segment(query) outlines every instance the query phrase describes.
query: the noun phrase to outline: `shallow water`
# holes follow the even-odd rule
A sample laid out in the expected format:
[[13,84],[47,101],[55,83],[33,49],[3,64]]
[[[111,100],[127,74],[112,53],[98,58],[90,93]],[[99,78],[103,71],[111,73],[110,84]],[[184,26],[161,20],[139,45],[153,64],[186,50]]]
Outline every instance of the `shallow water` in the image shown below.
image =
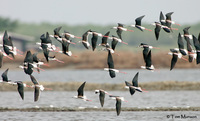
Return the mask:
[[[57,69],[46,69],[46,71],[43,71],[39,74],[35,72],[33,74],[35,78],[39,81],[59,81],[63,82],[76,81],[81,82],[86,81],[92,83],[124,83],[125,79],[127,81],[131,81],[137,72],[141,72],[139,74],[139,82],[161,81],[172,81],[170,80],[179,81],[200,81],[199,75],[200,71],[200,69],[174,69],[170,72],[169,69],[161,69],[157,71],[153,72],[147,70],[139,69],[129,69],[123,70],[123,69],[120,71],[127,72],[127,74],[117,73],[116,78],[110,78],[108,72],[100,69],[77,70]],[[25,74],[22,70],[16,69],[18,70],[9,70],[8,75],[9,79],[12,80],[31,81],[29,76]],[[2,72],[6,71],[1,69],[0,73],[4,73]]]
[[[91,101],[86,101],[86,102],[79,99],[71,98],[76,95],[77,95],[77,91],[43,91],[40,96],[40,98],[38,102],[34,102],[33,99],[33,92],[34,91],[30,92],[31,91],[25,92],[25,97],[24,101],[22,100],[21,99],[17,91],[15,92],[0,92],[0,103],[1,107],[25,108],[29,108],[38,106],[39,107],[48,107],[51,105],[55,107],[83,107],[94,108],[92,107],[100,108],[99,96],[93,92],[91,91],[85,91],[84,95],[86,95],[88,99],[93,100]],[[113,95],[122,96],[129,102],[122,102],[122,107],[139,107],[143,108],[148,107],[174,107],[172,106],[181,107],[200,107],[200,91],[156,91],[142,92],[144,93],[137,92],[132,96],[130,95],[128,90],[126,91],[111,91],[107,92]],[[104,107],[109,108],[115,108],[115,100],[111,99],[108,95],[106,95],[105,100]]]
[[[116,116],[116,112],[112,111],[112,112],[95,111],[91,112],[20,112],[17,111],[13,112],[1,112],[0,114],[1,120],[16,121],[64,121],[112,121],[162,121],[199,121],[200,119],[200,114],[199,112],[191,111],[158,111],[143,111],[139,112],[133,111],[124,111],[118,116]],[[188,118],[184,118],[184,114],[186,116],[191,116]]]
[[[108,120],[106,121],[115,120],[122,121],[126,120],[137,121],[148,121],[146,120],[155,121],[165,120],[170,121],[187,121],[200,120],[200,112],[196,111],[140,111],[142,112],[134,111],[121,111],[120,116],[116,116],[116,112],[114,111],[106,112],[108,111],[66,112],[26,112],[13,111],[9,112],[0,112],[0,120],[19,121],[52,120],[92,120],[97,121]],[[112,79],[109,77],[108,72],[101,70],[77,70],[55,69],[51,70],[47,70],[39,74],[35,73],[33,74],[38,81],[61,81],[65,82],[70,81],[77,81],[81,82],[86,81],[92,83],[124,83],[124,80],[131,81],[134,75],[139,71],[140,73],[139,78],[139,82],[160,81],[174,80],[179,81],[200,81],[199,75],[200,71],[199,69],[174,69],[172,72],[167,69],[162,69],[158,72],[152,72],[145,70],[138,69],[128,70],[121,70],[127,72],[127,74],[118,73],[116,78]],[[76,95],[77,95],[77,91],[43,91],[38,102],[33,102],[33,91],[25,91],[25,99],[26,100],[22,101],[17,91],[15,92],[0,92],[0,107],[19,108],[45,107],[49,107],[51,106],[60,108],[64,107],[75,108],[81,107],[96,108],[101,108],[99,100],[97,95],[92,91],[85,91],[85,95],[92,100],[87,102],[77,99],[71,98]],[[200,107],[200,91],[150,91],[146,93],[145,92],[141,93],[137,92],[132,96],[130,95],[128,90],[126,91],[109,91],[110,94],[119,96],[123,96],[128,102],[122,102],[122,108],[129,107],[147,108],[152,107]],[[8,75],[9,79],[13,80],[30,81],[30,77],[21,70],[9,70]],[[104,108],[115,108],[115,101],[106,96],[105,101]],[[190,118],[184,119],[179,116],[184,115],[184,114],[190,116],[196,116],[196,118]],[[5,70],[1,70],[0,74],[1,73]],[[170,115],[169,118],[166,116]]]

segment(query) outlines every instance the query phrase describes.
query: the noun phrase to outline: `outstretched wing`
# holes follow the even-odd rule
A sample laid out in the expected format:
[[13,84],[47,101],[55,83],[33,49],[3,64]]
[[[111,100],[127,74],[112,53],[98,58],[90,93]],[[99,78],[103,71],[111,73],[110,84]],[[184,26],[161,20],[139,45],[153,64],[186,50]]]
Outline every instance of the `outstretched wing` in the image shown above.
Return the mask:
[[85,82],[78,88],[77,93],[78,91],[78,96],[83,96],[84,94],[84,87],[86,82]]

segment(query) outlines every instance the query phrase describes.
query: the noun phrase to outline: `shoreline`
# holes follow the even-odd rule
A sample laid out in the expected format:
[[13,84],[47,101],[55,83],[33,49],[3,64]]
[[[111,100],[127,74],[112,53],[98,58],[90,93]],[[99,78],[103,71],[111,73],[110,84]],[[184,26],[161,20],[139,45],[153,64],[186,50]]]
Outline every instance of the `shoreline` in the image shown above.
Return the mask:
[[[163,91],[170,90],[170,91],[177,90],[175,91],[184,90],[200,90],[200,82],[198,82],[192,81],[194,82],[188,81],[159,81],[155,82],[142,82],[138,85],[143,89],[144,89],[148,91],[152,91],[163,90]],[[82,82],[42,82],[41,80],[40,84],[47,88],[53,89],[51,90],[44,90],[47,91],[76,91]],[[85,91],[93,91],[97,89],[102,89],[108,91],[127,91],[127,89],[125,89],[125,83],[116,84],[104,83],[87,83],[85,87]],[[5,83],[1,83],[0,86],[0,91],[16,91],[17,86],[15,86]],[[33,88],[27,88],[25,86],[24,91],[33,91]],[[33,85],[32,82],[23,82],[26,83],[28,85]]]
[[[61,54],[57,54],[56,58],[64,62],[65,63],[60,63],[53,61],[48,62],[49,66],[50,67],[42,66],[40,68],[49,69],[67,68],[72,69],[102,69],[106,67],[107,67],[107,52],[93,52],[89,50],[87,51],[77,52],[73,53],[78,57],[72,57],[64,56]],[[132,51],[121,51],[115,52],[119,55],[113,54],[113,58],[115,63],[115,68],[120,69],[138,69],[143,65],[145,64],[143,58],[142,53],[142,49],[139,49],[138,52]],[[158,68],[163,68],[170,69],[171,59],[172,57],[169,55],[167,55],[168,51],[162,51],[158,52],[154,52],[152,55],[152,62],[155,68],[160,69]],[[25,57],[25,53],[22,57],[17,56],[14,60],[11,60],[7,58],[4,58],[2,68],[9,68],[13,69],[18,68],[19,65],[23,63]],[[195,61],[191,63],[184,61],[186,60],[179,59],[177,63],[176,64],[175,68],[178,69],[185,68],[183,69],[192,68],[199,68],[200,66],[196,64],[196,60],[193,60]],[[44,58],[42,53],[38,53],[38,57],[40,58]],[[41,59],[46,63],[45,59]],[[33,50],[32,53],[34,52]]]
[[[85,108],[81,107],[83,108],[78,107],[76,108],[60,107],[42,107],[26,108],[12,108],[4,107],[0,107],[0,112],[12,111],[29,112],[75,112],[79,111],[83,112],[98,111],[108,111],[106,112],[115,111],[117,110],[114,108],[99,108],[93,107],[95,108]],[[136,107],[130,108],[122,107],[121,111],[200,111],[200,107],[152,107],[140,108]]]

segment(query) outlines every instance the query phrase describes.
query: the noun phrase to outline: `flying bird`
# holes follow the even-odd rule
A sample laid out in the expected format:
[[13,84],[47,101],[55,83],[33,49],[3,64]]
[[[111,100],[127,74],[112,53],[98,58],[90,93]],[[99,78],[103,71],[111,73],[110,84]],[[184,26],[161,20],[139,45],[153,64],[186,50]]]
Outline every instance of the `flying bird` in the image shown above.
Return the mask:
[[130,25],[131,27],[135,27],[142,31],[144,30],[153,31],[151,30],[146,28],[142,26],[141,27],[141,22],[145,15],[144,15],[142,16],[141,16],[135,19],[135,24],[134,25]]
[[156,40],[158,40],[160,31],[161,29],[161,25],[157,22],[155,22],[155,26],[156,26],[154,30],[156,38]]
[[91,39],[92,47],[93,52],[96,48],[98,37],[98,33],[94,32],[92,32],[92,37]]
[[171,28],[171,24],[175,24],[179,26],[181,25],[179,24],[178,24],[174,21],[172,21],[171,15],[175,12],[170,12],[165,15],[166,17],[166,25],[170,28]]
[[10,80],[8,80],[8,76],[7,76],[9,68],[7,68],[2,74],[1,76],[2,78],[1,82],[5,82],[8,83],[12,81]]
[[129,30],[126,28],[124,28],[124,24],[120,23],[119,22],[117,27],[112,27],[112,29],[117,29],[116,34],[117,32],[118,37],[122,40],[122,32],[124,31],[128,31],[133,32],[133,30]]
[[[147,53],[149,54],[145,57],[145,61],[144,59],[146,65],[145,66],[141,66],[141,68],[153,71],[155,70],[154,66],[152,65],[151,54],[151,50]],[[144,53],[143,52],[143,54],[144,54]]]
[[155,26],[154,32],[156,37],[156,40],[160,39],[159,38],[159,34],[161,30],[162,27],[163,29],[164,30],[168,33],[170,33],[170,28],[166,27],[168,26],[163,25],[158,22],[155,22],[151,24]]
[[145,43],[142,43],[138,46],[142,48],[143,48],[143,58],[145,61],[149,53],[152,48],[156,49],[160,49],[159,48],[151,46]]
[[177,48],[173,48],[175,49],[170,49],[170,52],[167,54],[172,55],[171,63],[170,70],[171,71],[175,66],[177,62],[178,58],[180,58],[186,61],[188,61],[184,58],[183,58],[181,53],[179,53],[179,49]]
[[199,64],[200,62],[200,43],[197,38],[193,35],[193,43],[196,50],[196,64]]
[[[167,19],[165,19],[163,14],[161,10],[160,15],[160,21],[162,25],[166,26],[171,30],[179,30],[177,28],[173,28],[172,29],[171,24],[175,24],[179,26],[181,25],[174,22],[176,21],[172,21],[172,17],[170,16],[175,12],[170,12],[166,14],[165,13],[166,18]],[[162,28],[167,32],[169,31],[165,28]]]
[[101,106],[102,108],[104,104],[105,94],[111,95],[109,94],[105,91],[101,89],[98,90],[95,90],[95,94],[98,94],[99,92],[99,98]]
[[34,85],[32,86],[34,89],[34,100],[35,102],[38,101],[41,91],[48,90],[53,90],[49,88],[45,88],[42,84],[41,86],[37,80],[36,80],[34,76],[30,75],[31,80]]
[[180,35],[183,37],[185,37],[183,38],[187,41],[189,41],[189,39],[193,39],[191,34],[189,34],[189,32],[190,26],[188,27],[186,27],[183,29],[184,35]]
[[116,104],[115,104],[117,115],[118,116],[119,116],[121,111],[121,107],[122,101],[128,102],[125,100],[124,101],[124,97],[116,96],[111,95],[108,97],[112,97],[111,98],[116,100]]
[[141,87],[138,86],[138,78],[139,72],[137,72],[132,81],[132,84],[128,83],[130,82],[125,81],[126,87],[127,88],[128,88],[131,95],[132,95],[136,92],[134,91],[143,92],[142,88],[141,90]]
[[50,35],[50,37],[54,37],[55,39],[59,41],[62,37],[61,37],[59,33],[62,27],[62,26],[55,28],[54,31],[54,35]]
[[72,34],[66,31],[63,31],[65,32],[61,34],[64,35],[67,40],[69,40],[71,38],[76,38],[81,39],[83,37],[79,37]]
[[78,89],[78,91],[77,89],[78,95],[76,96],[74,96],[74,98],[81,99],[85,101],[92,101],[88,99],[87,98],[84,94],[84,89],[86,81],[85,82],[81,84],[81,85]]
[[103,38],[102,36],[102,40],[101,44],[98,45],[101,46],[105,47],[109,45],[107,41],[110,33],[110,31],[108,31],[104,36]]
[[69,46],[72,40],[67,40],[63,39],[61,43],[62,43],[62,51],[57,51],[60,53],[64,54],[68,56],[72,56],[72,52],[69,50]]
[[21,81],[17,81],[13,82],[10,80],[9,80],[7,75],[8,73],[9,68],[7,69],[3,72],[1,76],[2,77],[2,81],[1,79],[0,82],[9,83],[7,84],[16,85],[19,87],[17,89],[21,98],[22,98],[23,101],[24,99],[24,87],[31,87],[27,85]]
[[184,56],[188,54],[187,50],[185,49],[184,48],[184,42],[183,42],[181,34],[179,32],[178,39],[178,47],[181,54],[184,55]]
[[17,89],[23,101],[24,99],[24,83],[21,81],[17,81],[14,83],[17,83],[18,87]]
[[85,48],[88,49],[89,49],[90,45],[89,41],[88,43],[88,38],[89,34],[92,34],[91,30],[89,30],[85,32],[82,36],[82,41],[81,41]]
[[114,63],[111,52],[109,50],[108,52],[108,56],[107,60],[108,68],[104,68],[104,70],[108,70],[109,72],[110,77],[112,78],[116,77],[114,66]]
[[122,72],[114,68],[114,63],[111,52],[108,50],[108,55],[107,60],[108,68],[104,68],[104,70],[109,71],[109,74],[111,78],[117,77],[116,76],[115,72],[122,73],[126,74],[126,72]]
[[12,40],[11,36],[8,36],[7,31],[4,32],[3,41],[3,49],[6,54],[9,55],[11,54],[14,59],[14,55],[17,55],[16,47],[13,46]]

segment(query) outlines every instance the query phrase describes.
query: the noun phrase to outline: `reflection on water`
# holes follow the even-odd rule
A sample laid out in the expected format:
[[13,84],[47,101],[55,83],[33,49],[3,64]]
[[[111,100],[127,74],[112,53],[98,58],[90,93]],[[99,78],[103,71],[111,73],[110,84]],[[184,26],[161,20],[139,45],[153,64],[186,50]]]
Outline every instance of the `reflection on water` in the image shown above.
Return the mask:
[[[51,69],[49,70],[43,71],[39,74],[35,72],[34,74],[33,74],[38,81],[61,81],[65,82],[70,81],[76,81],[81,82],[85,81],[95,83],[124,83],[125,80],[130,81],[131,81],[134,76],[138,71],[140,72],[139,76],[139,80],[140,82],[159,81],[169,81],[173,80],[178,81],[200,81],[199,75],[200,71],[200,69],[174,69],[170,72],[169,69],[161,69],[155,72],[147,71],[149,70],[137,69],[123,70],[123,69],[120,71],[127,72],[127,74],[117,73],[117,74],[116,78],[110,78],[108,72],[100,69],[98,70],[77,70],[57,69]],[[13,80],[30,81],[30,77],[23,72],[23,70],[9,70],[8,75],[9,79]],[[6,70],[1,70],[0,74],[1,73],[4,73],[2,72]]]

